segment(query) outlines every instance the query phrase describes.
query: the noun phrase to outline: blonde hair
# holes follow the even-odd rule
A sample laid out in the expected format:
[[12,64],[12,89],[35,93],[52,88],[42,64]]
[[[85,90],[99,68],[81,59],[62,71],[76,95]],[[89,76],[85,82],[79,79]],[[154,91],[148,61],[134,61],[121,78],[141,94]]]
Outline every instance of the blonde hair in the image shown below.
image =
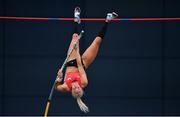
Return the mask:
[[77,99],[78,106],[80,107],[81,111],[85,112],[85,113],[89,112],[89,109],[81,99],[80,97],[75,98]]
[[75,99],[76,98],[78,105],[81,111],[83,111],[85,113],[89,112],[89,109],[86,105],[82,100],[81,97],[82,97],[84,92],[83,93],[83,89],[81,89],[81,94],[80,95],[76,95],[72,90],[72,95]]

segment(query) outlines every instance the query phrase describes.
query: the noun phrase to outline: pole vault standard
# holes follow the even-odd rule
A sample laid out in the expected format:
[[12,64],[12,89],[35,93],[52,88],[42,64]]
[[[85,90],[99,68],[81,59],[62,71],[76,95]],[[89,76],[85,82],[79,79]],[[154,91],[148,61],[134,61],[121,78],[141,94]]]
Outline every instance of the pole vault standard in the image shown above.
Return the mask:
[[[42,20],[47,21],[72,21],[75,19],[73,18],[56,18],[40,17],[22,17],[6,16],[0,16],[0,20],[35,20],[44,21]],[[111,20],[114,21],[180,21],[180,17],[168,17],[162,18],[164,17],[160,17],[158,18],[116,18]],[[103,18],[81,18],[82,21],[104,21],[107,19]]]
[[[48,99],[45,110],[44,115],[44,117],[47,117],[48,113],[52,98],[54,91],[55,86],[56,84],[56,80],[55,80],[51,89]],[[83,30],[82,30],[78,37],[76,38],[78,38],[72,49],[71,49],[64,62],[63,65],[62,65],[60,70],[63,71],[63,69],[64,69],[68,59],[70,56],[73,50],[74,50],[82,36],[84,32]]]

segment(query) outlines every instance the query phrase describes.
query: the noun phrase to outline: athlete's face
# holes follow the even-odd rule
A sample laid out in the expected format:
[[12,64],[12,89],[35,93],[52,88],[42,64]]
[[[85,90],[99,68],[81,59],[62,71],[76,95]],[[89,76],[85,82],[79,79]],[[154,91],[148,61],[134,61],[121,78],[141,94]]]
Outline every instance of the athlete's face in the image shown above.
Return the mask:
[[82,89],[77,82],[74,82],[72,85],[72,92],[74,96],[76,96],[81,97],[82,95]]

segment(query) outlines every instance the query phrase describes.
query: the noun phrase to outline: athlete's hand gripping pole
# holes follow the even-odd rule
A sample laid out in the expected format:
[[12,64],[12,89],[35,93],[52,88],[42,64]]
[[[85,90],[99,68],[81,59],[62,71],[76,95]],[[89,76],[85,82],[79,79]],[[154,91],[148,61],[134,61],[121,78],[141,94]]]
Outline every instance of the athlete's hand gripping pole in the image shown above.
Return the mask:
[[[49,95],[45,110],[44,117],[47,117],[48,113],[52,98],[54,90],[54,88],[56,84],[57,80],[55,80],[51,89],[50,95]],[[64,62],[63,65],[62,65],[60,70],[63,71],[63,69],[64,69],[68,59],[70,56],[72,52],[75,48],[79,42],[79,41],[81,38],[84,32],[83,29],[80,34],[79,33],[78,38],[75,44],[72,49],[71,49]]]

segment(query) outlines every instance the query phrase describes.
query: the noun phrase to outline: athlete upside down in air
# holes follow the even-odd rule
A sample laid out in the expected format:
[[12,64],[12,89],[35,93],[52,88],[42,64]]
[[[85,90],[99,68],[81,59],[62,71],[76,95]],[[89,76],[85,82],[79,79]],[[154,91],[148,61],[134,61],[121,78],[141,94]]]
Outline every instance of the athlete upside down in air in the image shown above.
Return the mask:
[[[85,69],[87,69],[89,65],[93,62],[97,55],[102,39],[103,39],[107,29],[108,25],[108,24],[110,21],[118,16],[115,12],[113,12],[107,14],[105,22],[102,28],[92,43],[81,56],[79,52],[79,42],[77,45],[70,55],[66,64],[66,68],[64,81],[65,82],[61,83],[63,78],[63,74],[61,70],[58,71],[56,86],[55,85],[56,90],[63,92],[71,92],[73,97],[78,100],[77,101],[77,102],[81,110],[82,111],[86,113],[87,112],[89,112],[89,110],[87,106],[85,105],[81,99],[81,98],[83,95],[83,90],[88,84],[88,79],[86,74]],[[81,11],[79,7],[76,7],[74,11],[74,32],[72,36],[72,40],[69,47],[68,52],[68,54],[73,47],[78,38],[78,26],[81,22],[80,17],[80,11]]]

